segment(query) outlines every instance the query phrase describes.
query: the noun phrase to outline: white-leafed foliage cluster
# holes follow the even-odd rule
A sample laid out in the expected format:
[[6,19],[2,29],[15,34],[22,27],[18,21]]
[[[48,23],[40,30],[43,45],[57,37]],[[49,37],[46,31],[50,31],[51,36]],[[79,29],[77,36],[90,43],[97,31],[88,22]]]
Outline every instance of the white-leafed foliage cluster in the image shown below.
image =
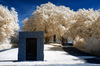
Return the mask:
[[96,54],[100,53],[100,12],[96,11],[95,11],[92,9],[87,10],[85,9],[80,9],[76,12],[75,17],[74,16],[71,20],[75,22],[73,22],[69,21],[69,23],[70,25],[66,34],[73,39],[73,42],[74,46],[86,52],[93,53],[91,54]]
[[34,11],[33,15],[35,16],[33,17],[27,18],[23,21],[24,25],[22,28],[22,31],[44,31],[45,33],[45,38],[48,40],[50,40],[46,38],[48,38],[52,37],[54,34],[58,36],[65,37],[70,37],[72,39],[74,46],[86,52],[93,53],[95,54],[96,52],[100,52],[99,49],[100,51],[100,12],[96,10],[91,9],[85,10],[87,9],[80,9],[77,11],[70,10],[70,8],[63,6],[57,6],[49,2],[45,4],[42,4],[39,8],[39,5],[36,10],[37,11]]
[[45,41],[47,38],[47,43],[50,39],[54,34],[58,36],[63,36],[66,30],[66,28],[68,24],[67,23],[67,19],[71,17],[72,16],[74,12],[71,10],[70,9],[70,8],[63,6],[56,6],[53,4],[49,2],[45,4],[42,4],[40,7],[38,6],[36,11],[33,13],[34,17],[27,18],[23,21],[24,25],[24,27],[22,27],[22,31],[44,31],[45,33]]
[[92,9],[87,10],[83,9],[81,9],[79,10],[75,13],[75,16],[71,19],[70,19],[69,23],[70,25],[68,29],[69,33],[67,33],[70,37],[74,39],[74,37],[75,39],[77,35],[78,36],[85,39],[85,38],[96,37],[98,38],[100,35],[100,29],[99,31],[100,27],[100,24],[99,26],[100,22],[99,19],[100,21],[99,17],[100,19],[100,12],[96,11],[95,11]]
[[0,5],[0,44],[7,43],[10,41],[9,38],[14,35],[17,30],[18,32],[19,27],[18,22],[17,24],[18,20],[18,15],[14,8],[10,8],[12,9],[10,11],[7,7]]

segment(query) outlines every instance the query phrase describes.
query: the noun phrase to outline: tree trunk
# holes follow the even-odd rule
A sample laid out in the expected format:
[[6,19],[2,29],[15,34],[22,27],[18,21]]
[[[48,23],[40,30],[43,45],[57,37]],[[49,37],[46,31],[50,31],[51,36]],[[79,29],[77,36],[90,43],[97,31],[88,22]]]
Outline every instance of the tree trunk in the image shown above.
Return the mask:
[[55,44],[56,41],[56,35],[54,35],[53,40]]
[[45,44],[48,44],[51,38],[49,37],[45,37]]
[[64,44],[64,39],[65,38],[61,37],[61,43]]
[[68,42],[68,40],[66,38],[62,37],[61,38],[61,43],[63,44]]
[[68,43],[67,37],[65,40],[66,43]]

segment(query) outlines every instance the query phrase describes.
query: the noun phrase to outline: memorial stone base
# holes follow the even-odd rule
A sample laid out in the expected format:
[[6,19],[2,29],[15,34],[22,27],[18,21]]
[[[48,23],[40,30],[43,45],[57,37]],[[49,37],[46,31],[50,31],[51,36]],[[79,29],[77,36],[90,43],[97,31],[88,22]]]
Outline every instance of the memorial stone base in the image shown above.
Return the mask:
[[18,61],[43,61],[44,59],[44,52],[43,54],[44,47],[44,32],[42,31],[39,31],[35,32],[19,32],[19,43],[18,56]]

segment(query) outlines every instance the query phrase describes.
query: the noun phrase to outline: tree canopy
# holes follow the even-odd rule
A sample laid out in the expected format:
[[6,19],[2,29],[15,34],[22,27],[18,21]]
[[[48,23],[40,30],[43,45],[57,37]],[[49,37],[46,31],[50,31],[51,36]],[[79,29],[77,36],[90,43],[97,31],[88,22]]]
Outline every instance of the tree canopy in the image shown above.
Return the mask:
[[17,32],[19,28],[18,22],[17,24],[18,20],[18,15],[14,8],[10,8],[12,9],[10,11],[7,7],[0,5],[0,43],[3,43],[7,41],[5,40],[8,40],[11,36],[15,34],[16,30]]

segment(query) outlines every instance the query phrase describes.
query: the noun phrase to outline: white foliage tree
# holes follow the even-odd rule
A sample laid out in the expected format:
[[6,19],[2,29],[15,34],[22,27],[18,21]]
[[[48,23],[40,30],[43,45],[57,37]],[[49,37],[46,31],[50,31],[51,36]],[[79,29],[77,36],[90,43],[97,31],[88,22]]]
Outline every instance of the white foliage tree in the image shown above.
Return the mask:
[[[65,29],[66,31],[67,23],[67,19],[71,17],[73,15],[73,11],[68,8],[64,6],[57,6],[49,2],[45,4],[42,4],[40,7],[38,6],[36,11],[32,14],[35,16],[28,19],[25,19],[24,23],[24,27],[21,29],[24,31],[44,31],[45,33],[45,41],[48,42],[49,42],[50,39],[54,34],[58,36],[63,36],[64,34]],[[30,26],[32,27],[29,27]]]
[[0,44],[7,42],[5,41],[9,42],[9,38],[14,35],[17,30],[18,32],[19,27],[18,22],[17,24],[18,20],[18,15],[14,8],[10,8],[12,9],[10,11],[7,7],[0,5]]
[[49,2],[45,4],[42,4],[40,7],[38,6],[36,11],[33,13],[34,17],[32,17],[28,19],[28,18],[23,21],[24,25],[24,27],[22,27],[22,30],[25,31],[44,31],[45,33],[45,41],[46,39],[47,43],[54,34],[63,38],[68,37],[70,37],[72,40],[74,44],[74,46],[83,51],[96,54],[96,53],[100,52],[100,24],[100,12],[95,10],[95,11],[92,9],[87,10],[85,9],[79,9],[79,10],[75,12],[76,11],[71,10],[67,7],[61,6],[57,6]]
[[87,10],[85,9],[80,9],[80,10],[76,12],[75,16],[70,20],[69,21],[69,27],[67,33],[67,35],[71,37],[74,41],[75,42],[73,42],[75,47],[79,48],[79,49],[89,53],[95,54],[100,53],[100,12],[96,11],[95,11],[92,9]]

